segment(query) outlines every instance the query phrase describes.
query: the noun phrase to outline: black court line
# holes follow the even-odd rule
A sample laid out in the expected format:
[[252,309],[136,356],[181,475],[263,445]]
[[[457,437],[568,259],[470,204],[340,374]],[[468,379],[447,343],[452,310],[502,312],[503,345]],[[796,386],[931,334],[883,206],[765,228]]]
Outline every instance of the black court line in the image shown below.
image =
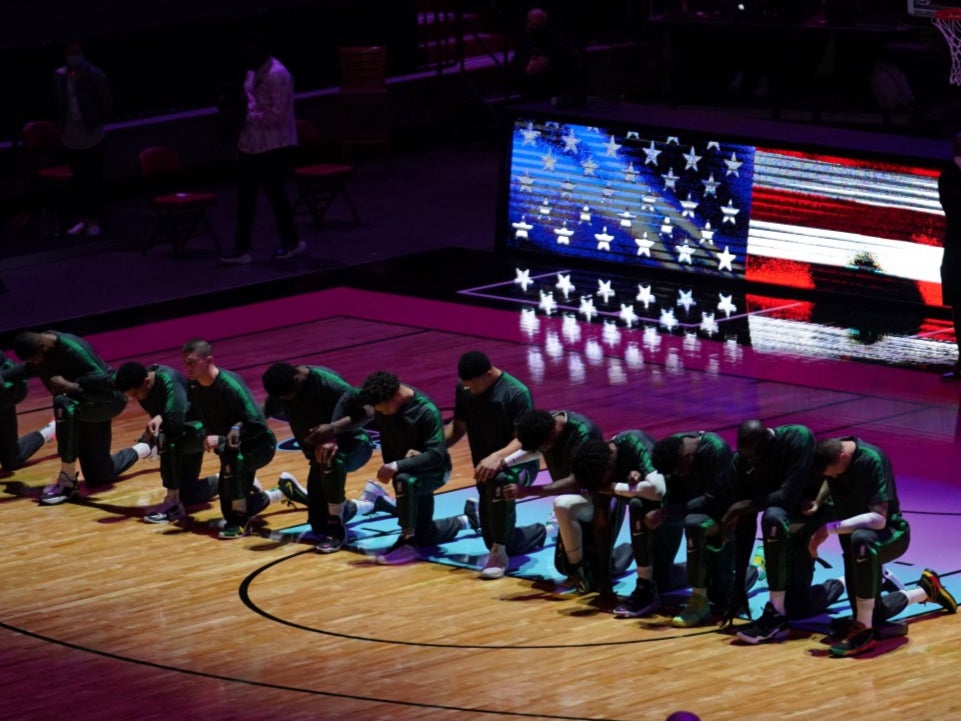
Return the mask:
[[305,554],[314,553],[312,548],[272,561],[250,573],[240,585],[239,594],[242,601],[249,609],[261,616],[276,623],[300,630],[337,638],[374,643],[416,647],[457,649],[498,650],[526,650],[567,649],[628,646],[666,641],[717,633],[717,627],[709,627],[703,630],[664,637],[593,643],[570,644],[490,645],[436,643],[386,639],[329,631],[308,626],[279,617],[261,608],[250,598],[249,589],[254,580],[261,574],[276,565]]
[[[599,721],[597,717],[588,717],[513,711],[466,707],[387,699],[379,697],[333,692],[261,681],[194,670],[145,660],[92,648],[29,631],[0,621],[0,628],[37,640],[73,650],[113,660],[164,671],[177,673],[200,678],[315,696],[414,708],[533,719],[550,719],[558,721]],[[605,718],[604,721],[638,721],[635,719],[623,719]]]

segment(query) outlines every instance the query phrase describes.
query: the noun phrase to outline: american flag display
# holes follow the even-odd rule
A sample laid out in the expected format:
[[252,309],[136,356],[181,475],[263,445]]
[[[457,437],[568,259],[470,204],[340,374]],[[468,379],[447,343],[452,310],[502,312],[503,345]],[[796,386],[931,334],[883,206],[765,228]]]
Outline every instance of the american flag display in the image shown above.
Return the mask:
[[740,279],[813,290],[842,291],[930,305],[940,305],[939,271],[944,220],[937,195],[937,169],[839,155],[747,145],[704,134],[625,127],[621,125],[588,126],[557,121],[519,118],[515,123],[510,150],[509,191],[501,215],[501,240],[505,248],[616,263],[622,273],[631,267],[672,269],[715,278]]

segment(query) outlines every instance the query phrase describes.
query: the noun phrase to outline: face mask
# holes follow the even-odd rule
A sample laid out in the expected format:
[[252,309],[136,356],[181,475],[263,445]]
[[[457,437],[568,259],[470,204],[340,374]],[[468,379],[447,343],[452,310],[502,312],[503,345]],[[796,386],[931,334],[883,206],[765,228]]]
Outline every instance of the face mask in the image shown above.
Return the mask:
[[66,62],[69,67],[74,68],[78,68],[83,65],[85,59],[83,53],[78,53],[74,54],[70,54],[66,56]]

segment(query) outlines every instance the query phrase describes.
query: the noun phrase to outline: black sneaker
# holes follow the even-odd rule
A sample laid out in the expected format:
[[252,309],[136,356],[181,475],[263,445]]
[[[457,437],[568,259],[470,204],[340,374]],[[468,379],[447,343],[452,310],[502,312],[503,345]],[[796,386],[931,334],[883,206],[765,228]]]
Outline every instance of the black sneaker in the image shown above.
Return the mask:
[[292,505],[296,503],[306,506],[308,505],[308,495],[307,491],[298,481],[295,476],[287,472],[280,473],[277,485],[287,500],[287,505]]
[[478,510],[478,500],[475,498],[470,498],[465,501],[463,513],[467,518],[471,529],[476,533],[479,533],[481,529]]
[[329,535],[323,535],[319,537],[318,542],[315,546],[315,550],[320,553],[329,554],[337,552],[343,547],[344,539]]
[[79,493],[78,488],[78,484],[75,480],[71,480],[65,473],[60,472],[56,481],[44,488],[39,499],[40,505],[58,505],[71,500],[77,497]]
[[854,621],[846,637],[830,647],[831,654],[838,657],[857,655],[868,651],[877,646],[873,629],[866,628],[861,622]]
[[572,571],[565,581],[563,585],[574,590],[578,594],[587,594],[591,593],[597,589],[597,585],[594,581],[593,576],[586,564],[580,562]]
[[[909,630],[907,624],[902,622],[886,620],[875,620],[873,624],[875,636],[878,640],[893,638],[907,635]],[[845,617],[831,619],[831,637],[839,639],[844,639],[850,632],[855,622],[853,617],[849,616]]]
[[773,605],[769,601],[765,606],[761,617],[737,631],[736,636],[741,640],[747,643],[756,644],[782,638],[788,634],[788,620],[786,616],[777,612]]
[[957,607],[957,603],[953,596],[943,586],[937,573],[930,569],[925,569],[922,573],[918,584],[925,592],[927,596],[927,600],[941,605],[947,612],[952,614],[956,613]]
[[633,592],[618,605],[614,608],[614,617],[619,618],[634,618],[650,614],[659,606],[659,597],[655,587],[651,582],[639,579]]

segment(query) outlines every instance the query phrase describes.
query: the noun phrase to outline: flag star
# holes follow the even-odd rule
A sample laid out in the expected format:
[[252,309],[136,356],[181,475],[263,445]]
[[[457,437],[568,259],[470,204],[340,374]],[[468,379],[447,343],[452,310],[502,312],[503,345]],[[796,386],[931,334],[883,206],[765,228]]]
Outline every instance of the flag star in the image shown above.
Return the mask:
[[667,174],[661,174],[665,184],[665,189],[676,190],[676,184],[680,177],[674,175],[672,167]]
[[652,302],[656,300],[652,292],[652,285],[643,286],[638,284],[638,293],[635,300],[643,304],[646,311]]
[[719,301],[717,309],[724,312],[727,317],[738,310],[732,301],[733,295],[724,295],[719,293]]
[[569,314],[565,314],[562,323],[562,334],[567,342],[572,345],[578,343],[581,337],[581,328],[576,316]]
[[715,149],[719,151],[720,151],[720,144],[717,140],[713,140],[708,142],[706,146],[707,150]]
[[601,131],[599,126],[586,126],[586,129],[588,132],[592,132],[596,134],[600,134]]
[[621,149],[622,145],[616,143],[614,135],[611,135],[609,141],[603,146],[606,150],[605,157],[617,157],[617,151]]
[[513,223],[512,226],[515,230],[515,239],[529,238],[528,231],[532,229],[533,225],[526,222],[526,216],[523,214],[521,220]]
[[566,221],[561,228],[555,228],[553,231],[556,237],[557,244],[564,245],[570,245],[570,238],[574,235],[574,231],[567,228]]
[[533,281],[530,277],[530,269],[525,269],[515,268],[515,275],[514,284],[520,285],[525,293],[529,286],[533,284]]
[[659,320],[659,324],[665,327],[670,332],[679,324],[674,314],[673,308],[662,308]]
[[521,129],[521,133],[523,137],[522,146],[530,145],[532,146],[536,145],[537,138],[541,135],[540,131],[534,128],[533,122],[528,122],[527,128]]
[[686,200],[679,201],[682,207],[682,217],[686,217],[695,218],[695,211],[700,204],[696,201],[692,200],[692,196],[689,192]]
[[615,194],[615,190],[610,182],[608,183],[602,191],[602,202],[611,202]]
[[590,321],[593,317],[597,315],[597,312],[594,306],[593,299],[591,296],[582,296],[580,300],[580,306],[578,312],[584,316],[586,320]]
[[548,198],[544,198],[543,202],[539,207],[538,212],[542,215],[550,215],[551,211],[550,203]]
[[633,163],[629,163],[628,167],[625,169],[624,174],[625,181],[631,183],[636,182],[638,175],[638,171],[634,168]]
[[540,296],[539,307],[547,315],[551,315],[557,308],[552,292],[548,291],[539,291]]
[[658,195],[651,193],[647,193],[641,195],[641,211],[647,210],[653,212],[656,210],[656,204],[658,200]]
[[585,222],[589,223],[592,221],[592,217],[591,212],[589,206],[586,205],[582,207],[579,216],[579,222]]
[[521,314],[520,327],[530,340],[535,335],[539,328],[540,322],[536,315],[536,311],[532,308],[523,308]]
[[695,149],[692,145],[690,149],[689,153],[681,155],[686,160],[685,170],[692,169],[697,171],[697,165],[699,160],[701,160],[701,156],[696,156]]
[[520,192],[532,192],[532,187],[534,183],[534,179],[529,173],[526,169],[524,175],[519,177],[518,180],[520,184]]
[[550,149],[546,155],[541,156],[541,160],[544,170],[554,172],[558,159],[556,156],[555,157]]
[[640,136],[638,131],[627,131],[625,138],[627,140],[640,140]]
[[679,296],[676,305],[684,308],[686,312],[690,312],[691,307],[697,304],[693,297],[693,290],[685,291],[679,289]]
[[733,175],[739,178],[739,173],[738,171],[742,164],[742,161],[738,161],[734,152],[732,152],[730,159],[723,161],[727,166],[726,175]]
[[590,157],[586,160],[582,164],[583,171],[585,176],[596,176],[595,171],[599,166],[593,159],[594,158]]
[[715,180],[713,172],[712,172],[707,180],[703,180],[701,181],[704,186],[704,195],[712,195],[716,197],[716,190],[721,184],[720,182]]
[[725,270],[725,268],[729,271],[733,272],[733,262],[737,256],[729,252],[729,247],[725,246],[722,253],[716,253],[719,263],[718,270]]
[[693,264],[693,253],[697,246],[691,246],[685,238],[684,244],[680,246],[675,246],[675,248],[678,253],[678,263],[684,263]]
[[620,227],[626,228],[628,229],[632,227],[632,222],[636,217],[636,215],[631,213],[628,207],[619,215],[620,219],[619,223]]
[[724,217],[721,224],[729,222],[732,224],[736,225],[736,216],[741,211],[733,206],[733,200],[729,198],[728,205],[720,207]]
[[577,153],[580,140],[576,136],[571,128],[566,136],[562,137],[564,144],[563,152]]
[[679,145],[679,137],[677,136],[668,136],[665,143],[670,144]]
[[709,336],[713,336],[719,332],[719,327],[715,320],[715,315],[712,313],[702,312],[701,316],[702,318],[700,325],[700,330],[707,334]]
[[633,323],[637,321],[638,317],[634,309],[633,304],[620,304],[619,318],[624,322],[627,327],[632,327]]
[[660,232],[666,235],[672,235],[673,231],[673,226],[671,220],[669,216],[665,216],[661,225]]
[[604,226],[601,233],[594,234],[595,239],[598,241],[597,250],[605,250],[609,251],[611,249],[610,244],[614,237],[613,235],[607,233],[607,226]]
[[711,226],[710,221],[707,221],[704,227],[701,231],[701,240],[698,242],[702,244],[705,242],[709,243],[713,245],[713,240],[714,232]]
[[595,294],[601,297],[605,303],[609,303],[611,297],[615,296],[615,291],[612,290],[612,281],[605,281],[598,279],[598,284],[599,288]]
[[605,320],[602,335],[603,341],[608,347],[613,348],[620,344],[620,331],[615,321]]
[[641,148],[646,157],[645,160],[645,165],[651,164],[652,165],[657,166],[658,157],[662,151],[655,148],[654,141],[652,140],[648,148]]
[[643,255],[651,258],[651,249],[654,244],[654,241],[648,238],[648,234],[646,230],[640,238],[635,237],[634,240],[637,246],[637,255],[639,256]]
[[557,279],[556,288],[563,293],[565,300],[569,297],[570,293],[576,288],[571,281],[571,275],[567,274],[557,273]]
[[573,198],[573,192],[576,187],[569,177],[565,181],[561,186],[561,198]]

